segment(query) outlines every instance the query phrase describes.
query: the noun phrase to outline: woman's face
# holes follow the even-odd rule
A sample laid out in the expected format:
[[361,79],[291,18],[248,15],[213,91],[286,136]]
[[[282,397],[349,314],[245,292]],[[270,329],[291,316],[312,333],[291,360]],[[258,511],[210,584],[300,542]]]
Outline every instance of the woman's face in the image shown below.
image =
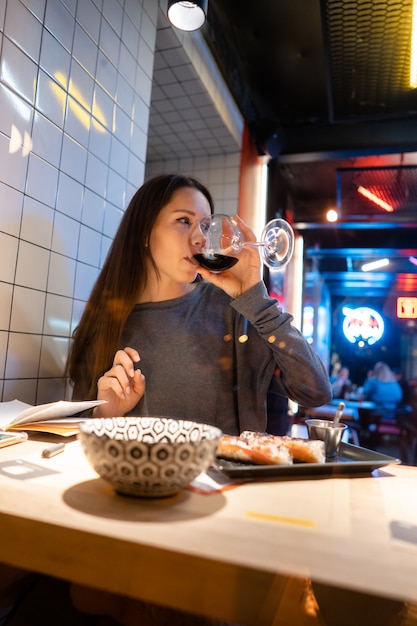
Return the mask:
[[170,202],[160,211],[150,235],[149,244],[151,254],[158,269],[161,281],[188,283],[193,282],[196,276],[196,264],[192,257],[198,250],[193,243],[193,236],[197,232],[196,225],[198,221],[211,213],[209,202],[201,192],[194,188],[185,187],[174,192]]

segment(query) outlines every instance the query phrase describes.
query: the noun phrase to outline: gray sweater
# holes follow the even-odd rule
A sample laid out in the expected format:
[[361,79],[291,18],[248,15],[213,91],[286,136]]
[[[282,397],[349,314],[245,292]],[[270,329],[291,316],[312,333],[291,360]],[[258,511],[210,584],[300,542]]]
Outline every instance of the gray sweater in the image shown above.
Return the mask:
[[209,423],[220,427],[225,434],[238,434],[244,430],[264,431],[266,426],[266,396],[271,380],[275,379],[275,390],[304,406],[318,406],[331,399],[331,389],[328,376],[322,363],[299,331],[291,325],[292,317],[279,308],[275,299],[270,298],[262,281],[236,299],[231,298],[221,290],[208,283],[200,282],[190,294],[173,300],[135,305],[127,321],[123,332],[121,347],[131,346],[138,350],[141,358],[140,366],[146,378],[146,393],[129,415],[167,416]]

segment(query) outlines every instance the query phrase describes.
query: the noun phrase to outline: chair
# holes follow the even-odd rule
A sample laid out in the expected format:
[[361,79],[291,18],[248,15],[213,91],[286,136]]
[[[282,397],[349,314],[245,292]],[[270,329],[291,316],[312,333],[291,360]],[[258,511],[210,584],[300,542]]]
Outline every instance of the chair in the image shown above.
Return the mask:
[[402,444],[404,449],[403,455],[404,459],[404,463],[415,465],[417,465],[417,410],[412,405],[400,405],[396,411],[396,417],[398,425],[403,434]]
[[408,464],[411,460],[414,464],[416,460],[413,450],[415,446],[417,434],[417,420],[413,408],[409,405],[398,405],[394,411],[385,411],[381,409],[359,411],[359,420],[361,429],[360,434],[361,444],[373,449],[380,447],[384,438],[393,438],[398,442],[401,460],[404,464]]

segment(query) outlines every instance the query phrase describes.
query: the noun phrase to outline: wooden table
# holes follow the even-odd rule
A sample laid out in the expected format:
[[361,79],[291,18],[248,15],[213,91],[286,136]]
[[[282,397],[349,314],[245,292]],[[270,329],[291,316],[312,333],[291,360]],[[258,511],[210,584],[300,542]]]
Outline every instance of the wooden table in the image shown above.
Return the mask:
[[[245,484],[221,493],[203,495],[187,490],[170,499],[146,500],[119,496],[90,468],[77,441],[67,444],[65,452],[48,460],[41,457],[42,442],[30,441],[0,450],[0,527],[2,539],[0,558],[4,563],[59,577],[96,588],[239,623],[259,626],[273,623],[277,600],[275,593],[280,574],[311,578],[340,588],[360,590],[393,599],[417,601],[417,545],[391,539],[389,524],[394,518],[417,525],[417,468],[392,465],[364,477],[337,477],[284,479]],[[53,472],[24,479],[11,476],[10,467],[18,477],[22,469],[9,464],[17,458]]]
[[337,407],[340,402],[343,401],[345,405],[345,410],[347,409],[366,410],[375,410],[377,407],[376,403],[368,400],[361,400],[363,401],[355,400],[345,400],[335,399],[331,400],[330,404]]
[[[309,408],[305,408],[305,415],[309,417],[329,419],[333,419],[337,410],[340,401],[335,404],[331,403],[317,407]],[[347,420],[357,420],[358,416],[357,407],[352,407],[350,408],[345,408],[343,412],[342,421]]]
[[305,414],[312,417],[321,417],[329,419],[333,419],[340,402],[344,402],[345,406],[343,413],[342,420],[350,420],[359,421],[359,411],[362,410],[370,411],[376,409],[376,403],[369,401],[357,401],[334,399],[329,402],[328,404],[317,407],[305,409]]

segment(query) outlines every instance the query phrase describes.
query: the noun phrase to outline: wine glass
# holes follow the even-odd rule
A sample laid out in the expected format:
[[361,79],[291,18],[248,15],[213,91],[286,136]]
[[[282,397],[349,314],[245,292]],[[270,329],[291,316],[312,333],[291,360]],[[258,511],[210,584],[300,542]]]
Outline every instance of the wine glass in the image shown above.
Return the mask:
[[200,251],[194,257],[200,265],[215,273],[223,271],[232,267],[239,261],[238,256],[244,246],[254,246],[262,248],[263,261],[268,267],[273,269],[285,266],[291,258],[294,245],[294,233],[289,223],[282,219],[278,218],[269,221],[264,228],[260,240],[255,242],[245,240],[237,224],[230,216],[223,214],[214,214],[204,218],[198,222],[198,228],[204,242]]

